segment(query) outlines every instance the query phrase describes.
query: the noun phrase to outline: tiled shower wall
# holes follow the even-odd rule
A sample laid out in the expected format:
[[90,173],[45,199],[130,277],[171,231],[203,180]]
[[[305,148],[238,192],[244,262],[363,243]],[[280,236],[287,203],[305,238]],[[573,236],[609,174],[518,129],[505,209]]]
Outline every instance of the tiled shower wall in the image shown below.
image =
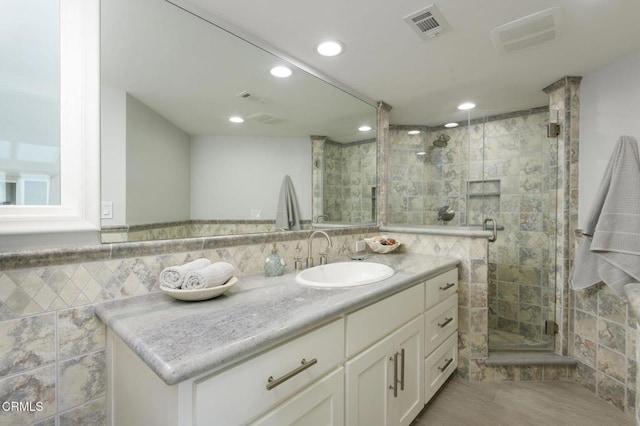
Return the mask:
[[[59,251],[35,252],[19,263],[3,261],[0,274],[0,401],[30,401],[34,411],[0,412],[0,426],[31,425],[60,425],[103,425],[106,419],[105,402],[106,387],[105,326],[93,315],[94,303],[148,293],[158,289],[157,277],[164,267],[179,264],[200,257],[232,263],[238,275],[262,272],[264,258],[271,252],[271,238],[258,234],[243,242],[227,241],[226,246],[217,248],[206,239],[179,240],[175,242],[137,243],[88,247],[69,257],[66,264],[28,267],[50,255],[60,258]],[[306,249],[306,239],[302,232],[276,244],[279,252],[289,264]],[[370,234],[332,231],[333,247],[331,257],[345,255],[353,250],[354,241]],[[42,402],[42,410],[37,410],[36,402]],[[140,255],[151,250],[159,254]]]
[[[555,178],[550,179],[551,164],[556,159],[553,140],[546,138],[545,125],[549,118],[548,108],[537,108],[532,110],[514,113],[472,121],[470,128],[465,125],[452,129],[419,128],[422,133],[409,136],[408,131],[419,127],[395,126],[390,130],[389,181],[389,222],[393,224],[438,225],[438,209],[446,205],[456,212],[454,219],[443,225],[480,225],[485,217],[495,218],[505,229],[498,233],[498,240],[489,246],[489,327],[514,333],[541,342],[548,340],[543,332],[544,319],[553,319],[555,297],[554,286],[554,271],[549,267],[555,245],[553,229],[555,214]],[[446,147],[435,147],[432,141],[441,135],[449,136],[449,140]]]
[[[556,158],[557,145],[554,139],[546,137],[545,125],[549,119],[549,111],[545,108],[488,120],[483,125],[484,149],[484,162],[472,161],[470,166],[471,180],[482,180],[492,184],[490,195],[469,198],[469,211],[478,211],[473,202],[482,203],[484,217],[496,218],[504,230],[498,232],[498,240],[489,246],[489,328],[513,333],[526,338],[529,345],[553,348],[553,342],[544,333],[544,320],[554,320],[555,304],[555,272],[553,268],[555,256],[555,176],[551,176]],[[482,145],[479,137],[474,136],[481,130],[472,129],[472,152]]]
[[562,131],[558,141],[559,190],[557,195],[559,216],[557,227],[558,240],[556,272],[558,284],[556,298],[558,321],[568,323],[568,333],[556,336],[556,350],[566,355],[574,356],[578,363],[574,373],[576,381],[602,398],[624,411],[631,413],[636,412],[636,396],[637,388],[636,375],[637,367],[636,358],[637,336],[636,323],[625,298],[614,295],[604,283],[582,291],[570,290],[569,282],[576,244],[574,237],[578,224],[578,182],[580,77],[566,77],[545,89],[550,99],[550,108],[560,110],[559,121]]
[[314,172],[314,207],[321,207],[313,210],[329,216],[323,220],[333,222],[359,223],[375,221],[376,171],[376,139],[347,143],[339,143],[314,136],[313,142]]
[[[458,226],[465,223],[465,200],[464,196],[469,167],[469,153],[466,127],[453,129],[446,132],[451,138],[446,148],[433,147],[432,140],[443,132],[435,132],[427,127],[413,126],[394,126],[389,130],[388,179],[389,191],[387,208],[389,224],[414,224],[433,225],[438,224],[438,209],[448,204],[456,213],[454,219],[445,225]],[[409,135],[408,130],[422,130],[418,135]]]

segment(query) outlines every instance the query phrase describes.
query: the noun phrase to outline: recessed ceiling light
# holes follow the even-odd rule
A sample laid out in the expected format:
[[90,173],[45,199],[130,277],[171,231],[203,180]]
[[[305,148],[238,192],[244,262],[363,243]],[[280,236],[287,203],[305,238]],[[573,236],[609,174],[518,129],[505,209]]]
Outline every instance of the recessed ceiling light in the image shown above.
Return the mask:
[[244,121],[244,119],[242,117],[238,116],[233,116],[229,118],[229,121],[235,123],[243,123]]
[[358,130],[362,132],[366,132],[372,130],[372,128],[371,127],[367,125],[363,125],[358,128]]
[[454,128],[459,126],[459,123],[455,122],[452,122],[444,124],[444,127],[449,128]]
[[321,43],[316,47],[316,51],[321,55],[326,56],[335,56],[341,53],[344,49],[344,45],[337,41],[326,41]]
[[420,134],[420,131],[418,130],[412,130],[408,131],[408,134],[411,135],[415,135]]
[[273,67],[270,71],[271,75],[272,75],[279,78],[284,78],[288,77],[292,75],[292,70],[289,68],[285,66],[275,66],[277,67]]
[[467,102],[460,104],[458,107],[459,110],[469,110],[475,108],[476,105],[474,103],[470,102]]

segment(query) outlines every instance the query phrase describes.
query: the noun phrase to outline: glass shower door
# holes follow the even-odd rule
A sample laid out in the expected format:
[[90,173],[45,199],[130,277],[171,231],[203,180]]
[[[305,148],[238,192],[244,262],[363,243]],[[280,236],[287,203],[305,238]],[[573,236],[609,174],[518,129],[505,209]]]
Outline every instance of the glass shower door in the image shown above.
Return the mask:
[[485,119],[482,124],[482,137],[475,142],[481,144],[482,164],[471,164],[472,171],[468,186],[470,217],[481,216],[482,220],[490,218],[496,220],[499,227],[497,240],[489,244],[489,350],[554,350],[554,336],[546,333],[548,329],[552,330],[555,317],[555,227],[556,206],[555,199],[557,164],[557,139],[547,138],[546,127],[551,115],[545,107]]

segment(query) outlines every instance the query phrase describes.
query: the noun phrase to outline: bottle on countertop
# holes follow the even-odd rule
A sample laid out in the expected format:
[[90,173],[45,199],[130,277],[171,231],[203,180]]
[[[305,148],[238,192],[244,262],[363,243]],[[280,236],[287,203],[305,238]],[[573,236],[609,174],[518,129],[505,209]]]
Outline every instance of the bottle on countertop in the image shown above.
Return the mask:
[[283,275],[285,269],[286,263],[277,252],[276,244],[274,242],[271,254],[265,259],[265,268],[264,266],[266,276],[270,277]]

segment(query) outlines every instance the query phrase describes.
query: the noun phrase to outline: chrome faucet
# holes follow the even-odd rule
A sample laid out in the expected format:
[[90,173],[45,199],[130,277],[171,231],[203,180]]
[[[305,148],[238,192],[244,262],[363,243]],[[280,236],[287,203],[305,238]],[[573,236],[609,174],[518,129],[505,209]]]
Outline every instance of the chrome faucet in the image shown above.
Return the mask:
[[[315,236],[319,234],[324,236],[327,239],[328,243],[327,249],[328,248],[332,247],[332,241],[329,235],[324,231],[318,230],[311,233],[308,239],[308,256],[306,260],[306,267],[308,268],[314,266],[314,261],[312,253],[312,241]],[[325,264],[327,261],[327,253],[320,253],[320,264]]]

